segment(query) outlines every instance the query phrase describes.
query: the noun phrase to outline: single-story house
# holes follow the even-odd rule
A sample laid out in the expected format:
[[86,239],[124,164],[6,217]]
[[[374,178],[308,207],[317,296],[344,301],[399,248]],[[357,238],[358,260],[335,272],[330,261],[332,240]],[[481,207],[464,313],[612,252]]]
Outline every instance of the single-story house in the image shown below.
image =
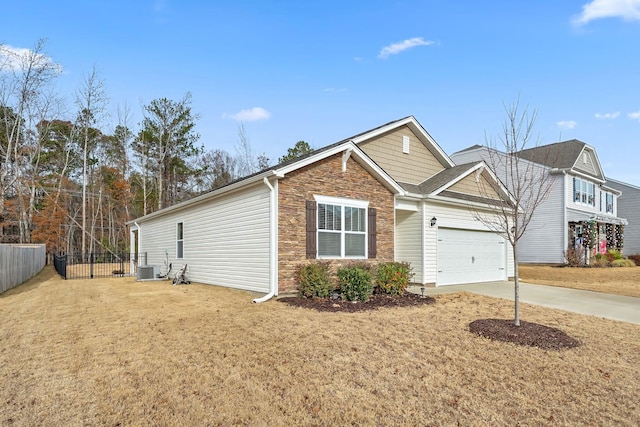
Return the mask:
[[[595,244],[588,249],[594,253],[603,253],[610,249],[623,249],[627,219],[619,216],[618,202],[621,192],[608,184],[595,148],[581,141],[575,139],[526,149],[517,153],[522,163],[520,171],[540,170],[550,178],[550,190],[548,196],[534,213],[525,233],[518,243],[518,261],[524,263],[564,263],[567,249],[578,247],[588,247],[587,243],[588,236],[594,235]],[[475,145],[451,155],[455,162],[485,161],[495,169],[495,173],[510,190],[517,182],[510,178],[507,169],[506,154],[490,147]]]
[[628,223],[624,228],[624,246],[623,250],[625,255],[631,255],[640,254],[640,187],[607,177],[606,186],[615,190],[621,193],[617,198],[617,211],[620,216],[627,219]]
[[[394,260],[411,262],[415,283],[441,285],[509,279],[513,274],[513,257],[511,247],[502,236],[488,229],[474,214],[474,208],[488,213],[494,203],[487,203],[487,195],[478,192],[478,181],[499,182],[482,160],[456,166],[413,116],[408,116],[325,147],[304,156],[277,165],[190,200],[149,214],[128,223],[131,231],[131,247],[147,254],[147,263],[155,266],[170,261],[175,271],[187,263],[189,279],[193,281],[266,293],[265,299],[296,287],[295,272],[299,265],[317,260],[329,260],[335,267],[357,260],[367,260],[374,263]],[[509,200],[508,192],[495,192],[494,197]]]

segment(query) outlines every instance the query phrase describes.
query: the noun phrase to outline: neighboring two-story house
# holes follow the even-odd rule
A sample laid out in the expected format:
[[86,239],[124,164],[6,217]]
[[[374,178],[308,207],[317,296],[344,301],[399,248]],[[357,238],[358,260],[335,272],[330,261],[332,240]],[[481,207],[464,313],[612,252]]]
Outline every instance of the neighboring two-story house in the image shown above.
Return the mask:
[[621,192],[621,195],[617,197],[617,209],[618,215],[627,219],[629,223],[624,228],[624,253],[627,255],[640,254],[640,187],[613,179],[607,178],[606,186]]
[[[618,201],[621,191],[608,185],[595,149],[582,141],[570,140],[523,150],[517,154],[521,159],[548,173],[552,185],[548,197],[537,209],[527,229],[518,246],[519,262],[528,263],[564,263],[567,249],[577,247],[589,249],[590,253],[603,253],[610,249],[622,250],[624,246],[624,230],[627,220],[618,216]],[[506,154],[487,147],[477,145],[453,154],[451,158],[457,163],[484,160],[492,165],[501,163],[490,160]],[[509,187],[511,181],[506,178],[506,170],[495,170],[496,175]]]

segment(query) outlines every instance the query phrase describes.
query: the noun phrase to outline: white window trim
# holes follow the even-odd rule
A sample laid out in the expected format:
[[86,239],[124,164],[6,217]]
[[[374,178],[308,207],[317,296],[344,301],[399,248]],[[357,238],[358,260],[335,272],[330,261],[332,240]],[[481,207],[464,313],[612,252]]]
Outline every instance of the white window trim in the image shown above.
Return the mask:
[[[596,199],[597,193],[596,188],[596,184],[592,182],[579,177],[574,176],[572,180],[574,189],[572,197],[573,202],[576,204],[593,208],[596,208]],[[590,194],[589,192],[590,186],[593,186],[593,203],[589,203],[589,198]],[[586,196],[587,202],[582,202],[582,198],[583,192]],[[576,201],[576,193],[575,189],[578,189],[579,198],[580,200]],[[582,191],[582,186],[583,182],[585,185],[585,192]]]
[[[184,244],[185,238],[184,234],[185,230],[185,225],[184,221],[177,221],[176,224],[175,229],[176,233],[175,238],[176,236],[176,259],[184,259],[184,251],[185,247]],[[178,239],[178,225],[182,223],[182,239]],[[178,248],[179,242],[182,242],[182,255],[180,258],[178,255]]]
[[[318,195],[314,195],[314,200],[319,204],[323,204],[336,205],[341,207],[341,230],[321,230],[317,226],[316,233],[317,236],[316,241],[319,245],[319,233],[326,232],[340,233],[340,256],[324,256],[319,254],[318,247],[316,247],[317,259],[368,259],[368,211],[369,201],[337,197]],[[360,208],[365,209],[365,217],[364,232],[349,232],[345,231],[345,207]],[[347,233],[356,234],[362,234],[365,236],[364,245],[364,256],[345,256],[345,237]]]

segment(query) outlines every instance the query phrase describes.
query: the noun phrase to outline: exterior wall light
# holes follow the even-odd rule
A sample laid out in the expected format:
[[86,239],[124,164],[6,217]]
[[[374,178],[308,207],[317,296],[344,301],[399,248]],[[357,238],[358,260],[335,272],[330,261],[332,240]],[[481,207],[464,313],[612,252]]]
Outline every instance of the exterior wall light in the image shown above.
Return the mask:
[[436,217],[433,217],[430,222],[430,226],[432,227],[436,225],[437,219]]

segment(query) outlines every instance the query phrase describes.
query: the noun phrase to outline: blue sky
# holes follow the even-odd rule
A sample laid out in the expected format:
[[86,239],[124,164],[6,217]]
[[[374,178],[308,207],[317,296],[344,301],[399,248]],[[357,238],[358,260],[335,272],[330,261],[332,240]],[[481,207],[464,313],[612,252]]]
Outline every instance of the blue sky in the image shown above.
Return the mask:
[[116,109],[126,103],[134,112],[134,123],[141,120],[141,106],[160,96],[178,100],[188,91],[193,95],[193,111],[199,115],[197,130],[206,149],[221,148],[234,154],[241,120],[256,152],[264,152],[274,162],[300,139],[318,148],[407,115],[414,115],[448,154],[485,141],[485,135],[498,136],[505,117],[504,106],[520,98],[520,103],[538,111],[536,129],[544,144],[575,138],[594,146],[607,176],[640,185],[640,0],[402,1],[200,1],[192,0],[118,1],[81,1],[59,0],[10,2],[4,7],[0,42],[12,48],[31,48],[39,38],[47,38],[46,54],[64,69],[56,89],[69,100],[71,110],[75,91],[94,66],[105,83],[113,114],[105,129],[116,124]]

